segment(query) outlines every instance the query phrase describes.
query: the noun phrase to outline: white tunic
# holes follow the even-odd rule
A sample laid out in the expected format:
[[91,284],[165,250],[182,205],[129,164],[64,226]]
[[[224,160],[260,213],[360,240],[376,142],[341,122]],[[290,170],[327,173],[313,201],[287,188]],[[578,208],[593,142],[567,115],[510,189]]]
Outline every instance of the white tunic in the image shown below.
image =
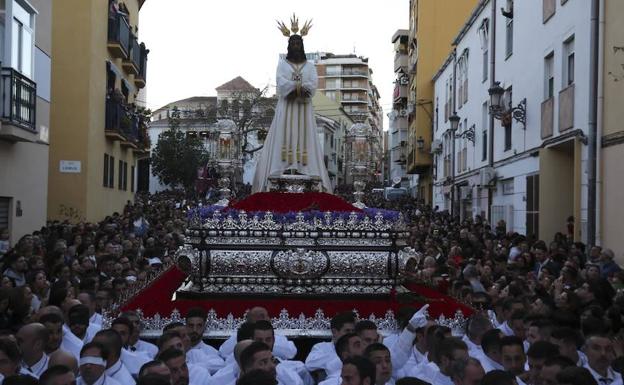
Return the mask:
[[305,361],[306,368],[311,372],[318,370],[325,370],[327,377],[335,376],[336,374],[340,377],[340,372],[342,368],[342,362],[339,358],[336,352],[334,342],[319,342],[313,346]]
[[[325,164],[319,140],[311,98],[315,92],[319,81],[314,63],[308,62],[297,64],[292,63],[285,59],[279,59],[276,78],[278,101],[274,117],[257,164],[252,187],[253,192],[268,191],[268,177],[282,175],[287,170],[295,170],[301,174],[321,178],[323,189],[331,193],[332,189]],[[294,100],[286,100],[288,95],[297,90],[309,93],[309,97],[299,97]]]

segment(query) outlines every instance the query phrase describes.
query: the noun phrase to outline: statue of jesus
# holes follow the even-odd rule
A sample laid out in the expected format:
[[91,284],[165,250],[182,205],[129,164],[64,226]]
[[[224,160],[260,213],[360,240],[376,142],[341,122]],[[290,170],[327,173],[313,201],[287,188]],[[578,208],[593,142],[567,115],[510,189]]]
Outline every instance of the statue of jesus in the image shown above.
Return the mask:
[[331,193],[332,188],[324,162],[311,99],[317,88],[318,78],[314,63],[306,60],[302,36],[306,35],[311,26],[308,21],[301,30],[301,35],[295,34],[299,31],[297,19],[293,17],[291,28],[294,34],[290,36],[290,30],[282,23],[278,23],[283,34],[289,37],[288,44],[288,54],[284,59],[280,59],[277,68],[277,91],[278,101],[274,117],[257,164],[252,187],[252,192],[268,191],[269,185],[269,177],[277,177],[287,174],[297,174],[320,178],[323,190]]

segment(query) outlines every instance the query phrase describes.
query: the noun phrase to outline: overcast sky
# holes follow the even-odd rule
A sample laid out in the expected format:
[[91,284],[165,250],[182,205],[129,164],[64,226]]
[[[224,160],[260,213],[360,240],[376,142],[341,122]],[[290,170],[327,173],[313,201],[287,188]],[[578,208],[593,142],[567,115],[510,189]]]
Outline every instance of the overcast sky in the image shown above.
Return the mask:
[[[216,96],[216,87],[240,75],[256,87],[275,86],[275,76],[278,54],[286,51],[287,41],[276,27],[276,19],[282,20],[290,27],[289,17],[296,12],[302,26],[305,19],[313,18],[313,27],[304,40],[306,52],[331,52],[337,54],[355,53],[369,58],[369,64],[373,70],[373,80],[382,95],[381,103],[385,115],[390,111],[394,76],[392,36],[397,29],[406,29],[409,22],[409,0],[230,0],[222,1],[200,0],[147,0],[140,13],[139,37],[149,48],[146,106],[153,110],[174,101],[193,96]],[[387,117],[383,125],[387,130]]]

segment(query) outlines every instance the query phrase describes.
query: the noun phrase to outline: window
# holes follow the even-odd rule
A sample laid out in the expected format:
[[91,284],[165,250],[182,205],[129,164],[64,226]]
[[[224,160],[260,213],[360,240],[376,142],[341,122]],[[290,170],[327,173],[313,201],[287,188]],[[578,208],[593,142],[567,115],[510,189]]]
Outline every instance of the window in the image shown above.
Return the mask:
[[563,87],[566,88],[574,83],[575,62],[574,43],[574,35],[564,43],[563,80],[564,82]]
[[506,22],[506,57],[512,56],[513,50],[513,12],[514,4],[513,0],[507,0],[507,4],[506,13],[503,15],[507,17]]
[[113,156],[109,156],[109,174],[108,187],[113,188],[114,188],[114,182],[115,170],[114,172],[115,166],[115,159]]
[[501,181],[501,183],[503,195],[510,195],[514,194],[514,180],[513,178]]
[[33,63],[34,41],[34,14],[30,12],[17,2],[13,2],[13,18],[11,24],[11,66],[29,78],[33,78]]
[[457,71],[458,77],[457,81],[458,85],[458,92],[457,96],[459,108],[460,108],[467,102],[468,90],[468,51],[469,50],[465,49],[460,56],[457,62]]
[[126,162],[124,162],[123,167],[123,175],[124,173],[123,182],[123,190],[126,191],[127,191],[128,171],[128,163]]
[[554,96],[554,53],[550,53],[544,60],[544,97],[546,101]]
[[488,79],[489,65],[489,19],[485,18],[482,22],[480,27],[478,31],[480,39],[481,44],[482,56],[482,80],[483,82]]
[[130,186],[131,192],[134,192],[135,178],[135,166],[131,166],[131,179]]
[[123,189],[123,170],[124,162],[121,160],[119,160],[118,163],[118,171],[119,169],[118,178],[118,189],[121,190]]
[[482,161],[487,160],[488,146],[487,139],[487,132],[489,124],[488,102],[484,102],[482,106]]
[[325,91],[325,96],[330,99],[335,101],[336,99],[336,92],[334,91]]
[[104,161],[103,180],[103,185],[104,187],[108,187],[109,175],[109,156],[108,154],[104,154]]
[[330,66],[326,66],[326,75],[331,76],[340,75],[341,71],[341,66],[337,65],[334,65]]

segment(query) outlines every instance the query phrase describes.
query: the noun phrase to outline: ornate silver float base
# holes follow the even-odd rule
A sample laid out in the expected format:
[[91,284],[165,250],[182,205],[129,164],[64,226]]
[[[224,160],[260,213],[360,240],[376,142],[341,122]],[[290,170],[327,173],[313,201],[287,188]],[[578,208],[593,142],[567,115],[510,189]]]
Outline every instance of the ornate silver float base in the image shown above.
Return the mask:
[[296,193],[311,192],[317,192],[322,191],[322,183],[320,178],[306,175],[298,175],[282,174],[284,175],[270,177],[268,178],[269,182],[269,191]]

